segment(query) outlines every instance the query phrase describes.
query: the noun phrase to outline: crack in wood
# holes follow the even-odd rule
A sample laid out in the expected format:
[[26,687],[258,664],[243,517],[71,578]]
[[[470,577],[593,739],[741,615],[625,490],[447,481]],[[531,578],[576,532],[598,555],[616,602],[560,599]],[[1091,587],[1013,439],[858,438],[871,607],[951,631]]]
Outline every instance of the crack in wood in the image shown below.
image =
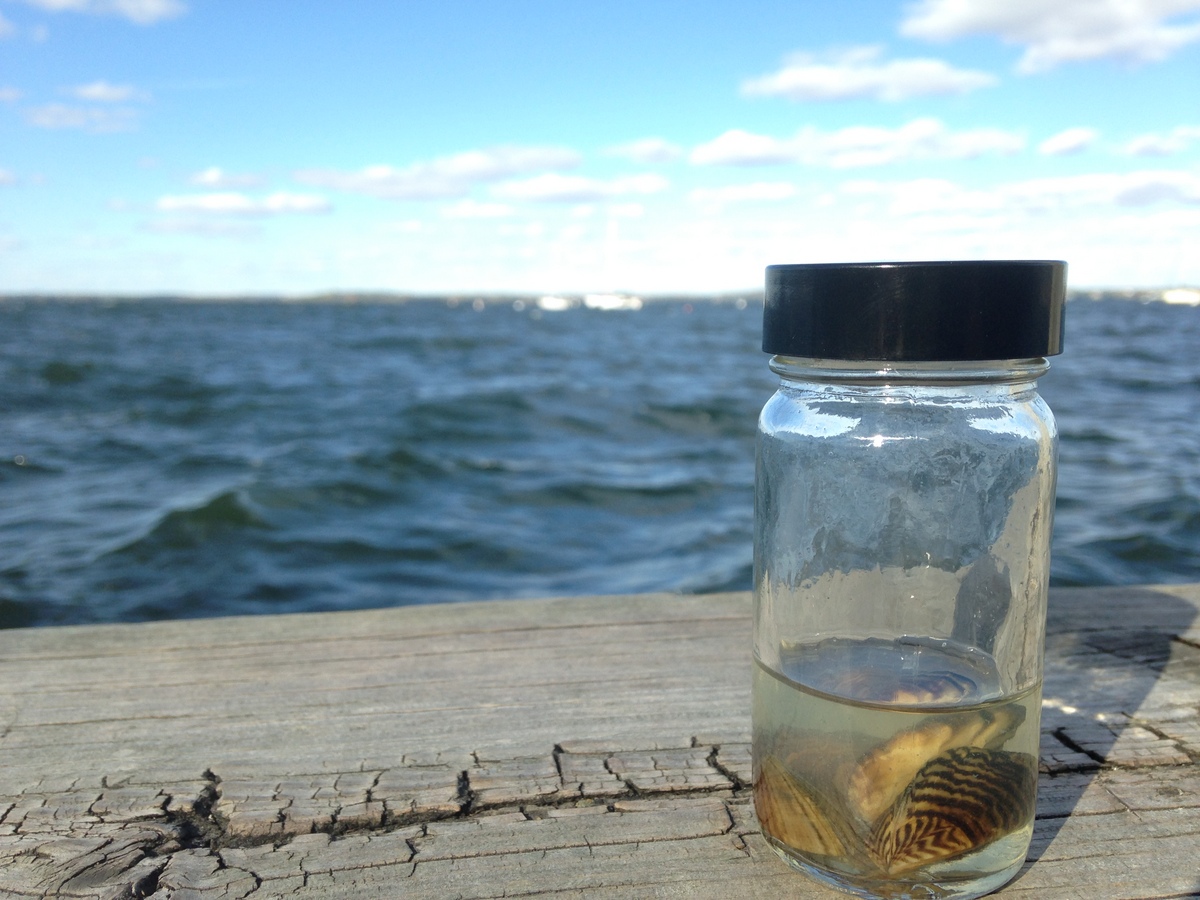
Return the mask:
[[468,770],[462,770],[459,774],[457,780],[457,797],[459,804],[458,814],[463,815],[469,815],[473,807],[475,800],[474,792],[470,785],[469,774]]
[[1185,741],[1170,733],[1155,721],[1138,717],[1131,717],[1131,723],[1151,733],[1158,739],[1169,743],[1191,762],[1200,762],[1200,746],[1194,749]]
[[720,745],[713,746],[707,760],[710,766],[728,779],[733,785],[733,789],[736,793],[744,790],[750,785],[744,784],[739,774],[730,767],[726,765],[720,757]]
[[1049,733],[1065,747],[1073,751],[1081,754],[1093,760],[1102,766],[1105,762],[1104,757],[1096,752],[1088,749],[1071,739],[1067,733],[1065,728],[1059,728]]

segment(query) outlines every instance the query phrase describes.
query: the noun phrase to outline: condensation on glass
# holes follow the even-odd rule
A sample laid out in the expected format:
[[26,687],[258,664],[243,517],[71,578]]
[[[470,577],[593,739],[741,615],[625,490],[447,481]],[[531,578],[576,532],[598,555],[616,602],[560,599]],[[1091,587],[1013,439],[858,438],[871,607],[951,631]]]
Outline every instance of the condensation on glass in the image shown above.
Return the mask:
[[978,897],[1005,884],[1023,865],[1034,820],[1046,602],[1058,440],[1052,414],[1037,392],[1037,380],[1062,345],[1066,265],[1056,260],[772,266],[767,271],[763,345],[781,382],[759,420],[756,481],[753,723],[754,801],[765,838],[786,862],[823,882],[863,897]]

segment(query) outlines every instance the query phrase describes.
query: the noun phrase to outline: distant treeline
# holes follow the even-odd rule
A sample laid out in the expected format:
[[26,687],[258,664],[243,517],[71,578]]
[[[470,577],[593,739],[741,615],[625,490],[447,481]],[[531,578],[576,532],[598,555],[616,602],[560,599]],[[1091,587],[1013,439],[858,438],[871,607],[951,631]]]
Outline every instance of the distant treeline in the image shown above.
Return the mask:
[[[545,295],[540,293],[465,293],[415,294],[396,292],[338,291],[307,294],[234,294],[226,295],[158,293],[134,294],[0,293],[0,302],[92,302],[109,303],[132,302],[248,302],[397,304],[427,302],[456,304],[463,303],[511,304],[519,301],[532,305]],[[1146,303],[1167,299],[1171,302],[1191,302],[1165,298],[1167,294],[1195,293],[1194,288],[1157,289],[1093,289],[1068,291],[1068,300],[1128,300]],[[750,290],[706,293],[637,294],[645,303],[693,303],[697,302],[738,303],[762,302],[763,290],[759,288]],[[556,295],[581,302],[584,293],[568,292]]]

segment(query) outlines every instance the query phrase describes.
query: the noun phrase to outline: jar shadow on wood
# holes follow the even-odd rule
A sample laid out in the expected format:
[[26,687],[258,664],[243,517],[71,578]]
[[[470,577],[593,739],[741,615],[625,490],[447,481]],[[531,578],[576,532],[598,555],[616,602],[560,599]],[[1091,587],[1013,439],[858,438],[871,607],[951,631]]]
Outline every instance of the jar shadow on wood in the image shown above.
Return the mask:
[[[1114,587],[1085,589],[1065,588],[1050,591],[1046,641],[1048,665],[1042,709],[1041,772],[1037,821],[1025,869],[1037,862],[1071,815],[1090,811],[1090,802],[1084,799],[1103,771],[1144,769],[1186,761],[1172,757],[1171,741],[1155,740],[1155,753],[1145,754],[1147,739],[1175,731],[1181,707],[1195,706],[1195,674],[1182,682],[1191,688],[1185,696],[1172,689],[1162,690],[1162,680],[1176,665],[1194,670],[1200,659],[1200,651],[1178,640],[1200,622],[1195,607],[1164,588]],[[1106,606],[1103,617],[1089,615],[1097,598]],[[1088,607],[1076,601],[1088,597]],[[1193,887],[1200,891],[1200,875]]]

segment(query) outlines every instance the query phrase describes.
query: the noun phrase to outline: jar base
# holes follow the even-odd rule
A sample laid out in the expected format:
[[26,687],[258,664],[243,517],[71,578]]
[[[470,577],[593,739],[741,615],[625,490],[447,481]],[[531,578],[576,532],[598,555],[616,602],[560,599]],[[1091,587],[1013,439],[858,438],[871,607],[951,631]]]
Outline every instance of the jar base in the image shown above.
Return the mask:
[[909,882],[863,878],[852,878],[820,867],[794,854],[769,836],[764,834],[768,844],[790,867],[827,886],[845,893],[868,900],[971,900],[982,897],[997,890],[1015,877],[1024,865],[1023,859],[998,872],[975,875],[971,877],[948,877]]

